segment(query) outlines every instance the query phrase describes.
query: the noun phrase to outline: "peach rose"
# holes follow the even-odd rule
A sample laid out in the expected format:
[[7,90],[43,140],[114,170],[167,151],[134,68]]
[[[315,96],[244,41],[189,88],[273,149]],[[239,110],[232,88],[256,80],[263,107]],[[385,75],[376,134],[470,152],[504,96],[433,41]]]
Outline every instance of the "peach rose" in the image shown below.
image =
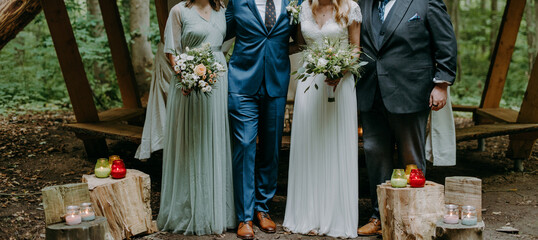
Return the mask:
[[195,66],[194,71],[194,73],[198,75],[198,76],[202,76],[206,74],[206,70],[207,70],[205,66],[202,64],[198,64],[200,65]]

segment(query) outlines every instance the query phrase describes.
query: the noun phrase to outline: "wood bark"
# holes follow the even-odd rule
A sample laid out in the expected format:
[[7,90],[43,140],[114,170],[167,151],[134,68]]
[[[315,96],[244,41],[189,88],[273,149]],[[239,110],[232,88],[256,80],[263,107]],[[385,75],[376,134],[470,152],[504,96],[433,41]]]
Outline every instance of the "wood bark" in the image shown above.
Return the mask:
[[46,187],[42,189],[43,206],[45,214],[45,222],[47,225],[56,223],[64,221],[60,218],[66,213],[67,206],[72,205],[79,205],[82,203],[90,201],[90,197],[88,189],[88,184],[84,183],[77,183],[75,184],[70,184]]
[[454,204],[460,206],[469,205],[474,206],[477,212],[478,222],[482,221],[482,215],[481,211],[482,207],[482,187],[481,189],[482,180],[478,178],[472,177],[462,177],[457,176],[453,177],[445,177],[445,204]]
[[29,23],[30,23],[41,10],[41,5],[39,1],[29,0],[5,0],[0,2],[0,50],[12,39]]
[[[451,18],[455,34],[456,39],[459,39],[459,16],[460,0],[447,0],[446,3],[448,12]],[[463,74],[463,70],[461,60],[460,54],[458,54],[457,57],[457,70],[456,81],[461,81],[461,78]]]
[[150,0],[130,0],[130,17],[129,22],[131,38],[131,45],[132,61],[138,88],[142,96],[149,90],[149,82],[151,78],[151,73],[154,57],[151,49],[151,45],[148,39],[147,33],[149,32],[150,21],[149,6]]
[[428,181],[423,188],[392,188],[389,182],[377,186],[377,193],[382,227],[383,239],[390,239],[394,240],[403,239],[431,239],[435,234],[436,222],[442,218],[444,209],[444,189],[443,185]]
[[485,227],[484,222],[479,222],[474,226],[467,226],[459,224],[446,224],[441,220],[437,222],[436,230],[436,234],[433,240],[450,240],[454,239],[463,240],[480,240],[484,239],[483,236],[483,231]]
[[60,223],[52,225],[46,226],[46,240],[68,240],[72,239],[83,240],[114,240],[110,234],[108,224],[106,218],[97,216],[95,220],[87,222],[83,222],[80,224],[71,226],[64,223]]
[[494,49],[496,40],[497,40],[497,36],[499,24],[498,19],[497,21],[498,15],[498,0],[491,0],[491,11],[490,20],[491,24],[490,41],[490,52]]
[[[531,69],[534,64],[534,60],[537,54],[538,50],[538,31],[537,27],[538,17],[538,1],[534,0],[527,0],[527,5],[525,11],[526,28],[527,34],[528,53],[529,65],[529,69]],[[529,72],[530,75],[530,70]]]
[[149,175],[134,169],[128,169],[126,178],[118,179],[107,178],[103,179],[97,178],[93,175],[84,175],[82,181],[87,183],[90,190],[90,198],[97,216],[104,216],[107,218],[111,233],[114,239],[124,239],[142,233],[151,233],[157,231],[156,227],[152,221],[150,202],[151,192],[150,188],[151,186]]
[[[86,1],[88,13],[88,19],[91,21],[97,21],[91,32],[91,36],[95,38],[101,37],[103,34],[103,25],[101,19],[101,11],[99,7],[99,3],[98,0],[88,0]],[[101,66],[99,62],[94,62],[92,66],[93,76],[96,81],[101,84],[105,81],[104,76],[105,76],[105,72]],[[98,101],[96,102],[102,107],[106,107]]]

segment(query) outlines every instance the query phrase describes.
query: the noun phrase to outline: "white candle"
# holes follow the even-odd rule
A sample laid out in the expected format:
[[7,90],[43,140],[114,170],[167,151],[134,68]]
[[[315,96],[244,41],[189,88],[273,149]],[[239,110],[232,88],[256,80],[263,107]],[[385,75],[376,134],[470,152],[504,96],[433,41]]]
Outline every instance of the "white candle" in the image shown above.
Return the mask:
[[453,215],[452,214],[448,215],[445,215],[444,218],[444,222],[448,224],[457,224],[459,221],[459,217],[457,215]]
[[88,210],[81,212],[81,219],[84,221],[91,221],[95,219],[95,215],[94,212],[89,212]]
[[72,215],[67,215],[66,218],[66,224],[69,225],[76,225],[81,223],[81,217],[82,216],[78,215],[70,214]]

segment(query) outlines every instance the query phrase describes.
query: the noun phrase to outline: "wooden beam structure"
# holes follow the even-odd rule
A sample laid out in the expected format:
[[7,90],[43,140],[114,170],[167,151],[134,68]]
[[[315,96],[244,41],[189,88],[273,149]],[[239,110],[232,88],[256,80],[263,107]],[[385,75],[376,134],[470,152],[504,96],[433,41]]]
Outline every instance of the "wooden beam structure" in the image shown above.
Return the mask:
[[[517,120],[518,123],[538,123],[538,56],[537,56],[530,76],[527,88],[520,110]],[[536,133],[528,133],[526,134],[510,135],[510,142],[507,156],[516,159],[525,159],[529,157],[535,142],[538,136]],[[516,162],[516,168],[522,171],[522,167],[521,163]]]
[[110,47],[117,78],[119,88],[121,93],[124,108],[140,108],[142,107],[136,81],[131,59],[122,24],[116,1],[106,0],[99,0],[99,3]]
[[168,15],[168,5],[167,0],[155,0],[155,4],[157,16],[158,24],[160,33],[161,41],[162,42],[164,42],[164,32]]
[[83,123],[90,122],[95,122],[99,121],[98,115],[92,95],[92,91],[89,84],[82,61],[69,19],[64,0],[40,0],[48,25],[55,48],[62,72],[65,81],[77,122]]
[[507,0],[505,9],[497,39],[493,52],[486,81],[479,108],[498,108],[501,100],[512,55],[514,51],[516,41],[526,2],[526,0]]

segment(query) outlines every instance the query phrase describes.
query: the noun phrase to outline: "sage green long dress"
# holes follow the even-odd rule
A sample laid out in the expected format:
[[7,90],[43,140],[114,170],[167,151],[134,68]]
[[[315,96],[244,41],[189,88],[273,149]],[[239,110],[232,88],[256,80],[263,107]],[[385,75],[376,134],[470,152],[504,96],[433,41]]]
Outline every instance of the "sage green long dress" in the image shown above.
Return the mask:
[[[232,166],[227,107],[227,72],[222,74],[210,94],[192,92],[187,96],[183,96],[181,89],[176,88],[177,79],[174,77],[170,85],[167,103],[167,119],[165,131],[160,209],[157,221],[160,230],[189,235],[194,234],[198,235],[223,233],[226,229],[235,227],[235,218],[233,192]],[[225,9],[221,7],[220,11],[213,11],[209,20],[202,18],[196,9],[186,7],[184,1],[172,7],[165,29],[165,43],[164,52],[173,54],[175,50],[179,53],[187,47],[192,48],[200,47],[204,43],[210,43],[216,59],[226,66],[225,58],[220,49],[226,30]]]

